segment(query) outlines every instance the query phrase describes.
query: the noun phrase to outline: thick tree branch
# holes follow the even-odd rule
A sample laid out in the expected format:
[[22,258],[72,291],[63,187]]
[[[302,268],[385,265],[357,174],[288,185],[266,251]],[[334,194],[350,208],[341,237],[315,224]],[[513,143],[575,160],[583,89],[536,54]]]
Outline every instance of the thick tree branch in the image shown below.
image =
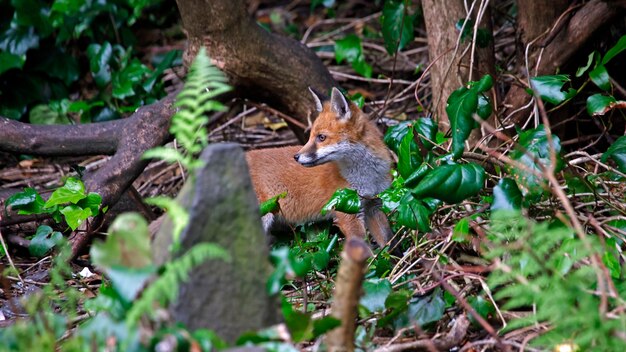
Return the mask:
[[[185,56],[185,62],[190,62],[201,46],[205,46],[214,63],[227,74],[241,96],[268,104],[289,115],[307,126],[313,112],[314,103],[307,88],[310,86],[324,93],[337,84],[316,54],[304,45],[292,39],[271,33],[261,27],[246,12],[245,0],[177,0],[178,7],[189,38],[189,46]],[[287,121],[300,140],[304,141],[303,129]]]

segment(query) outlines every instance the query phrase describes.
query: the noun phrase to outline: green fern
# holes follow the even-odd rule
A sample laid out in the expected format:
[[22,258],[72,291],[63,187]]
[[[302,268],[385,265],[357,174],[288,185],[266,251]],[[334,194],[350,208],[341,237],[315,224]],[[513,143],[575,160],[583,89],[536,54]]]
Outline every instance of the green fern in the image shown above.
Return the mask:
[[626,313],[621,309],[625,304],[625,292],[621,292],[621,297],[608,298],[608,310],[611,314],[601,313],[601,296],[596,292],[598,285],[597,269],[590,265],[592,256],[600,257],[603,248],[595,236],[589,236],[588,240],[593,245],[589,251],[573,231],[559,224],[537,223],[510,212],[497,212],[492,215],[490,234],[493,246],[486,256],[497,261],[496,270],[489,276],[489,285],[494,292],[497,299],[504,302],[504,309],[528,309],[533,306],[534,314],[512,321],[506,329],[512,329],[537,323],[547,323],[550,328],[532,342],[537,345],[550,348],[558,344],[569,343],[575,344],[582,351],[611,351],[626,350],[626,343],[620,333],[626,330]]
[[144,158],[158,158],[170,162],[178,162],[190,172],[202,166],[201,162],[194,157],[208,144],[208,134],[206,128],[208,120],[206,113],[213,111],[224,111],[225,106],[213,99],[231,89],[224,74],[212,64],[204,48],[201,48],[190,68],[184,88],[178,96],[175,105],[179,109],[172,118],[170,131],[175,137],[180,146],[182,151],[176,149],[162,147],[154,148],[144,153]]
[[230,260],[229,254],[223,249],[215,244],[207,243],[199,243],[191,248],[189,251],[180,257],[165,264],[163,272],[142,294],[140,298],[134,302],[132,307],[128,312],[126,318],[126,322],[128,326],[135,326],[141,317],[145,315],[153,316],[155,303],[162,307],[166,307],[171,302],[175,299],[179,291],[180,284],[187,280],[192,269],[203,262],[208,259],[213,259]]

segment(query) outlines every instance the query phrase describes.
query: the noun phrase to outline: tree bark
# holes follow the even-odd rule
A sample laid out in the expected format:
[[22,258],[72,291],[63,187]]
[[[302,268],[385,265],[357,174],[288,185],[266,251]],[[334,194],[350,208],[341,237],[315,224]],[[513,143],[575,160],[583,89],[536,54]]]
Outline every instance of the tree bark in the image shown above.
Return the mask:
[[[471,50],[466,50],[471,42],[461,42],[456,49],[459,38],[459,33],[455,26],[458,21],[468,17],[463,0],[442,1],[434,0],[422,0],[422,6],[428,39],[429,53],[429,58],[432,65],[430,72],[432,93],[433,110],[434,116],[438,118],[440,131],[446,130],[450,125],[445,109],[447,99],[453,91],[466,84],[470,80],[476,80],[484,74],[491,74],[495,79],[494,53],[493,40],[484,49],[477,46],[473,62],[472,77],[469,77],[471,58]],[[492,31],[490,14],[488,9],[481,18],[480,27]],[[474,8],[471,17],[475,18],[478,9]]]
[[[336,83],[319,58],[306,46],[292,39],[270,33],[258,25],[246,12],[245,0],[176,0],[190,42],[183,58],[188,63],[194,58],[200,47],[204,46],[215,64],[229,76],[231,82],[241,96],[273,106],[306,125],[313,119],[314,103],[308,89],[309,85],[321,92],[328,92]],[[305,141],[304,130],[287,121],[301,141]]]

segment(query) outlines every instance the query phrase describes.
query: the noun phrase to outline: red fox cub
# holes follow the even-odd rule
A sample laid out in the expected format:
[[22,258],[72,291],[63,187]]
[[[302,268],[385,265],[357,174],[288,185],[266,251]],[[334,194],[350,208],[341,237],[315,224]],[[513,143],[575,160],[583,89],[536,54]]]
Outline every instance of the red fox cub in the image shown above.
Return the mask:
[[[324,101],[311,89],[319,115],[313,124],[308,142],[301,149],[297,146],[256,150],[247,153],[246,157],[255,191],[260,203],[283,192],[287,193],[285,198],[279,200],[281,211],[277,214],[268,214],[263,217],[263,226],[267,233],[275,222],[286,222],[290,224],[299,224],[331,218],[347,238],[354,236],[364,237],[367,227],[382,248],[393,235],[386,217],[379,208],[379,199],[374,197],[389,186],[391,182],[390,169],[392,161],[390,151],[386,148],[379,130],[357,106],[347,100],[338,89],[333,88],[330,100]],[[354,188],[361,198],[362,206],[361,214],[348,214],[337,212],[323,217],[319,212],[338,188]]]

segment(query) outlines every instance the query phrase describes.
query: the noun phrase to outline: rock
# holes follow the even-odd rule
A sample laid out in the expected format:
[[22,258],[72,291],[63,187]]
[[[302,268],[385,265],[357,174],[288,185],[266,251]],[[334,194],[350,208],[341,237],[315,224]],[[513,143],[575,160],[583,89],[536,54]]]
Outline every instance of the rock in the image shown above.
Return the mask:
[[[178,299],[171,307],[173,317],[190,329],[206,328],[211,329],[228,342],[232,343],[244,332],[263,328],[279,323],[278,302],[266,293],[266,282],[271,270],[268,258],[268,250],[260,219],[257,200],[250,179],[243,151],[237,144],[212,144],[203,151],[201,158],[206,164],[197,173],[195,179],[189,179],[177,199],[190,212],[189,224],[181,236],[181,253],[202,241],[216,243],[228,251],[231,257],[230,262],[219,260],[209,260],[193,270],[188,281],[182,285]],[[171,221],[167,217],[152,243],[155,260],[159,265],[170,257],[169,249],[171,242]]]

